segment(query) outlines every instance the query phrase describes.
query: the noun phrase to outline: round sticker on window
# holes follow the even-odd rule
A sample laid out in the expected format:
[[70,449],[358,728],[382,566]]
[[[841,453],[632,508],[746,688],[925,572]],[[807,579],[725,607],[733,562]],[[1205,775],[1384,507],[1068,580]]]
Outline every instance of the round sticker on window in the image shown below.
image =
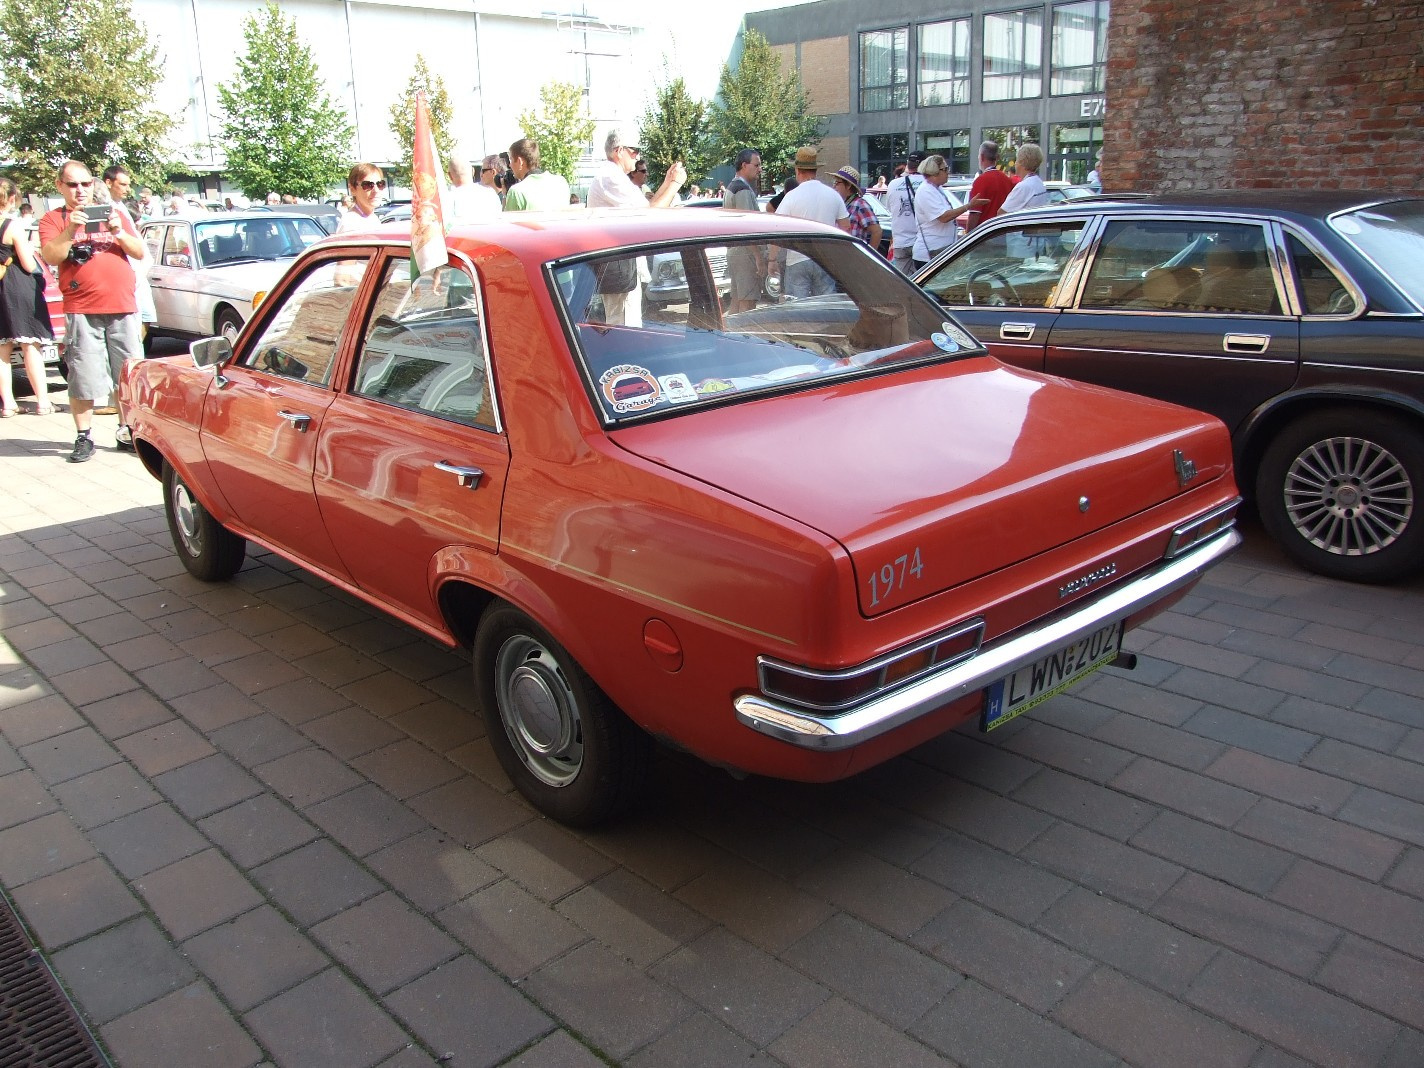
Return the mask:
[[952,353],[959,350],[960,346],[947,335],[941,332],[935,332],[931,334],[930,339],[933,345],[940,350],[945,352]]
[[657,381],[648,369],[634,365],[617,365],[607,370],[598,380],[601,392],[615,413],[624,414],[640,411],[655,405],[660,398],[661,392]]
[[955,322],[943,321],[941,325],[943,333],[960,349],[971,349],[980,347],[978,342],[967,332]]

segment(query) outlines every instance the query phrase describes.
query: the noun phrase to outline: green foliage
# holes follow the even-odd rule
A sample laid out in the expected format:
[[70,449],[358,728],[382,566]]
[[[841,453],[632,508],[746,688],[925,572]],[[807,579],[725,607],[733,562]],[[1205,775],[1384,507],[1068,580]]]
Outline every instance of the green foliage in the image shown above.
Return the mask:
[[712,168],[723,161],[715,157],[708,140],[708,103],[691,97],[683,78],[679,76],[656,89],[653,101],[645,111],[640,121],[639,142],[651,173],[649,178],[659,181],[673,163],[679,160],[684,162],[689,178],[695,181],[702,181]]
[[442,169],[456,149],[456,138],[451,131],[453,124],[453,108],[443,79],[439,74],[432,75],[422,54],[418,54],[413,72],[405,91],[390,108],[390,128],[401,148],[402,153],[399,165],[387,177],[401,184],[409,184],[413,160],[416,96],[418,91],[425,90],[430,123],[439,158],[436,165]]
[[224,115],[222,133],[227,149],[226,173],[246,196],[257,199],[273,191],[319,200],[330,187],[344,184],[353,129],[343,108],[327,94],[310,49],[297,35],[295,19],[284,17],[276,3],[269,0],[263,8],[243,21],[246,51],[238,56],[233,80],[217,88]]
[[160,55],[133,17],[127,0],[4,0],[0,8],[0,155],[16,161],[6,172],[28,192],[52,193],[58,164],[75,157],[98,174],[110,163],[119,162],[137,173],[160,165],[165,156],[164,142],[173,122],[149,105],[161,80]]
[[540,111],[524,111],[517,117],[524,136],[538,142],[541,168],[546,171],[559,174],[571,183],[575,180],[576,163],[587,149],[595,127],[594,120],[588,116],[582,91],[574,84],[554,81],[540,87]]
[[744,147],[760,151],[766,175],[780,177],[790,172],[796,148],[821,143],[821,120],[812,113],[798,73],[783,76],[779,59],[765,38],[754,30],[745,31],[742,54],[736,70],[724,64],[719,80],[718,99],[712,104],[709,119],[711,141],[719,162],[729,162]]

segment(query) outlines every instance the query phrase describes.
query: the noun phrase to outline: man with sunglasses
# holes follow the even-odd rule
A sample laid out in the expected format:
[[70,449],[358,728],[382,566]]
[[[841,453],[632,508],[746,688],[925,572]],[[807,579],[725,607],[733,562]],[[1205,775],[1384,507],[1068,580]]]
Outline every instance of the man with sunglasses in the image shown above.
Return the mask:
[[623,144],[618,130],[609,132],[605,141],[606,163],[600,165],[589,187],[587,203],[590,208],[606,207],[663,208],[675,204],[679,192],[687,180],[686,169],[681,161],[674,162],[668,170],[660,187],[649,197],[630,179],[629,174],[636,167],[641,156],[641,149]]
[[92,198],[94,179],[86,165],[70,159],[61,166],[56,185],[65,205],[46,213],[38,224],[43,259],[57,268],[67,322],[68,393],[77,436],[69,463],[89,461],[94,451],[91,431],[94,405],[105,400],[117,387],[111,369],[142,357],[135,291],[135,276],[129,257],[141,259],[145,248],[128,214],[114,206],[95,206]]

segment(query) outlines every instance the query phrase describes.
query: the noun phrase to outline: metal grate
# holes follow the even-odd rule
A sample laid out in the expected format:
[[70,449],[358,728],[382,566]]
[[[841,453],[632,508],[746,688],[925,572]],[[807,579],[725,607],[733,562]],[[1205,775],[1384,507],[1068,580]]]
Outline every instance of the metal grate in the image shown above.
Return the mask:
[[0,892],[0,1068],[112,1068],[70,1002],[50,968],[30,939],[5,895]]

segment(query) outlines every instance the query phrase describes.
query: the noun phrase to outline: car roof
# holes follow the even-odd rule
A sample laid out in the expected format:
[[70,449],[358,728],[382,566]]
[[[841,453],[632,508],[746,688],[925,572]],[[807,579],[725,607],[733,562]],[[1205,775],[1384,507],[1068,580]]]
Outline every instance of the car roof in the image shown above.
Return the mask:
[[1035,215],[1070,214],[1103,210],[1132,213],[1148,213],[1164,210],[1199,213],[1268,215],[1306,220],[1321,220],[1338,213],[1370,206],[1424,198],[1424,191],[1389,192],[1362,190],[1213,189],[1163,192],[1148,194],[1125,194],[1119,197],[1107,192],[1101,196],[1070,201],[1065,204],[1035,210]]
[[277,219],[313,219],[312,214],[303,212],[259,210],[247,210],[216,212],[207,212],[200,215],[182,216],[160,216],[143,220],[143,224],[181,221],[206,223],[258,219],[270,221]]
[[[618,247],[738,238],[756,234],[775,235],[803,234],[851,239],[839,229],[783,215],[729,210],[633,209],[574,209],[566,211],[505,213],[491,222],[456,224],[445,239],[450,246],[472,254],[485,245],[498,245],[526,260],[541,262]],[[381,223],[378,219],[365,231],[351,231],[330,237],[320,244],[409,243],[408,223]]]

